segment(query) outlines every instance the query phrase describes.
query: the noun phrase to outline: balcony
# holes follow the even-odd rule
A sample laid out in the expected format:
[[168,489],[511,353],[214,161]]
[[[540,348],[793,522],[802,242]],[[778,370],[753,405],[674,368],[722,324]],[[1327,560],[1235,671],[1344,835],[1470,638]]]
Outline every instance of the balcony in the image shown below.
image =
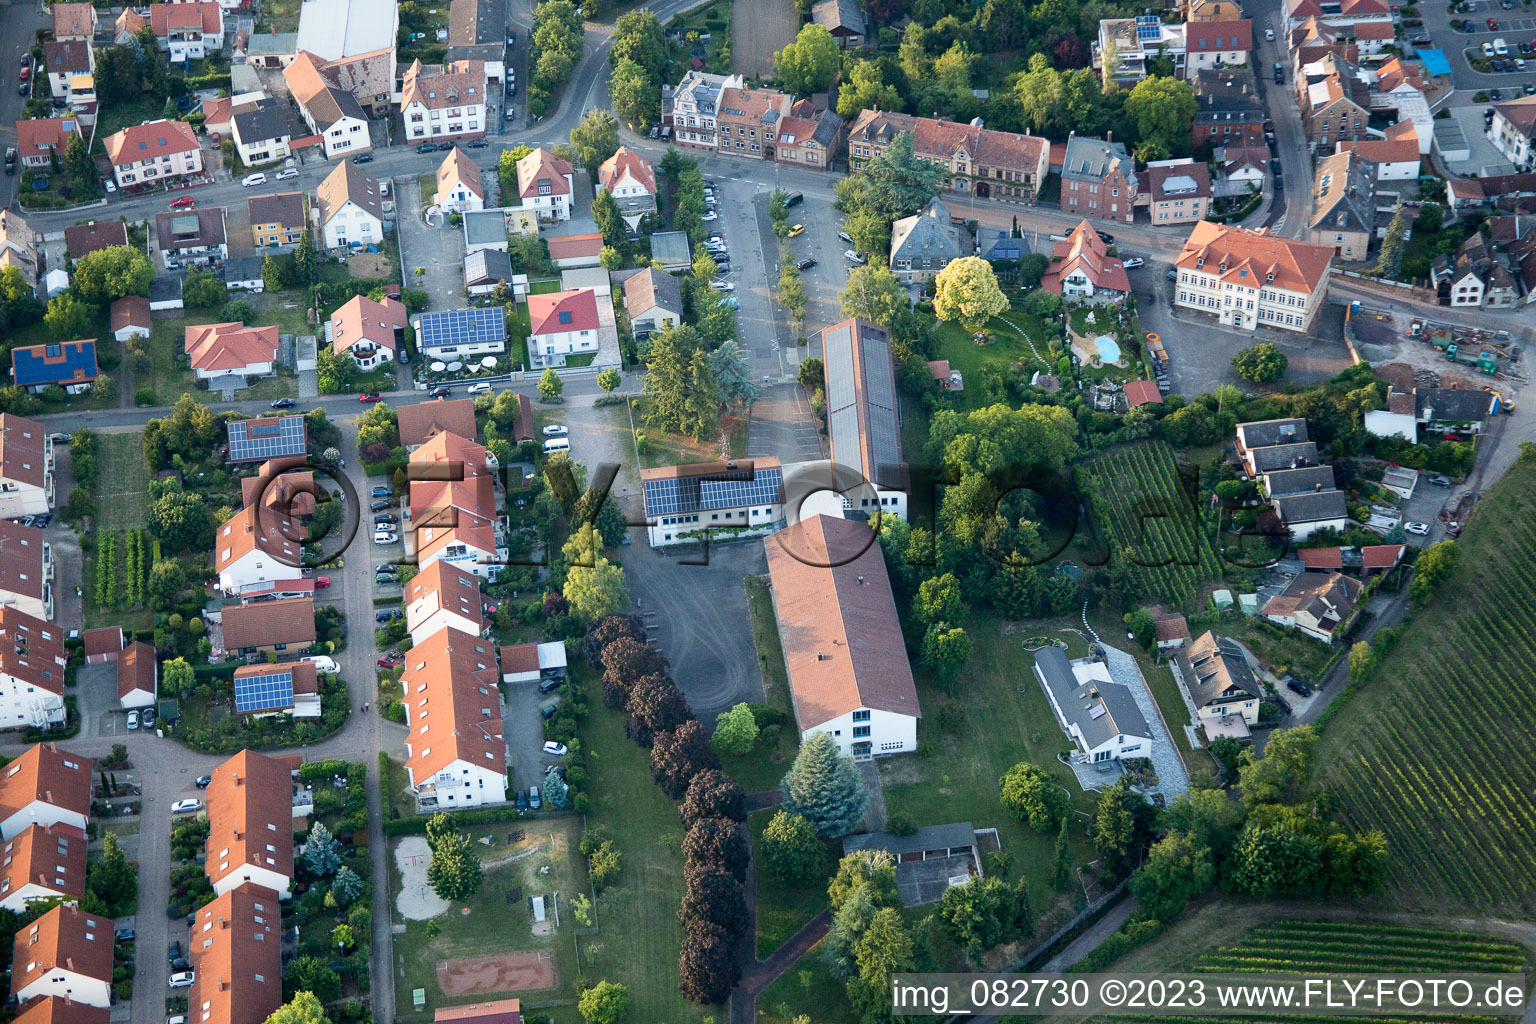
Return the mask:
[[52,580],[54,577],[54,565],[51,544],[44,540],[43,547],[43,575],[45,580]]
[[45,582],[43,586],[42,595],[42,600],[44,612],[44,618],[48,620],[52,620],[54,615],[54,600],[51,583]]

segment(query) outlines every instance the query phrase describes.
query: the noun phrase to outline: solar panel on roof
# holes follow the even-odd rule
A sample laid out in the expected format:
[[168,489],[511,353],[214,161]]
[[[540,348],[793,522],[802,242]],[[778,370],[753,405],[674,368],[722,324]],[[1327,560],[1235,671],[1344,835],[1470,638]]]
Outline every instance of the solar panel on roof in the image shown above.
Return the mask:
[[495,307],[455,310],[424,314],[419,321],[420,330],[418,340],[426,348],[505,341],[506,333],[504,314],[502,310]]
[[645,482],[644,490],[647,513],[654,516],[670,515],[778,502],[783,483],[781,469],[774,467],[751,471],[724,471],[706,476],[656,479]]
[[277,422],[231,421],[227,427],[229,449],[228,462],[261,461],[276,457],[304,454],[306,446],[304,419],[300,416],[278,417]]
[[236,712],[240,713],[287,708],[294,705],[293,694],[294,689],[292,670],[286,670],[234,678]]

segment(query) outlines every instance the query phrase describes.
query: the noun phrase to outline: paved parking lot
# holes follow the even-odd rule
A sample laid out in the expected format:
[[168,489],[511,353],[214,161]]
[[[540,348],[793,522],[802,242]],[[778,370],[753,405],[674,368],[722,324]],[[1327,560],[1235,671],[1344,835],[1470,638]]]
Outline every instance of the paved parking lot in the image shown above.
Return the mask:
[[[1430,3],[1419,5],[1419,15],[1425,24],[1404,29],[1407,36],[1430,35],[1434,45],[1443,50],[1451,65],[1456,91],[1449,101],[1452,106],[1465,106],[1471,104],[1476,91],[1498,88],[1504,90],[1507,99],[1513,89],[1517,96],[1528,82],[1536,85],[1536,61],[1526,54],[1527,66],[1524,71],[1480,72],[1471,65],[1469,50],[1478,51],[1483,42],[1503,37],[1511,50],[1505,59],[1519,58],[1518,44],[1523,40],[1536,46],[1536,20],[1532,8],[1519,3],[1507,11],[1495,0],[1470,0],[1465,10],[1451,15],[1446,4]],[[1452,29],[1451,19],[1472,21],[1475,31],[1465,32]],[[1489,18],[1496,19],[1497,29],[1489,29],[1486,23]]]
[[502,705],[503,732],[507,747],[509,762],[513,768],[513,786],[519,790],[525,790],[532,785],[542,786],[547,765],[558,760],[542,755],[543,732],[540,708],[558,703],[559,693],[540,694],[538,681],[506,684],[506,702]]
[[[445,215],[437,214],[430,225],[423,221],[421,191],[416,177],[407,176],[393,179],[398,215],[397,220],[403,265],[406,269],[412,288],[424,290],[429,294],[429,310],[459,309],[466,303],[462,271],[464,237],[461,229],[450,226]],[[425,268],[421,276],[414,275],[415,268]]]

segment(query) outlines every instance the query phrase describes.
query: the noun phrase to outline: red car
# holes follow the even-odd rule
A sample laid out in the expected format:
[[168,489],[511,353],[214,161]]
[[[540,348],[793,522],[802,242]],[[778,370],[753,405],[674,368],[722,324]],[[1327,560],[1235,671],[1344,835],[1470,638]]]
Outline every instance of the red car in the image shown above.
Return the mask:
[[365,403],[377,402],[382,400],[381,394],[376,392],[369,392],[360,394],[359,401]]
[[30,66],[23,66],[19,72],[19,81],[24,82],[28,81],[31,74],[31,70]]
[[403,659],[400,655],[394,652],[389,652],[377,659],[376,665],[380,667],[392,668],[396,667],[402,663]]
[[1487,26],[1490,31],[1498,31],[1498,23],[1497,19],[1490,17],[1486,21]]
[[316,577],[314,585],[316,589],[328,588],[331,584],[330,580],[326,577]]
[[182,196],[172,201],[170,205],[171,209],[191,208],[195,208],[196,200],[190,196]]

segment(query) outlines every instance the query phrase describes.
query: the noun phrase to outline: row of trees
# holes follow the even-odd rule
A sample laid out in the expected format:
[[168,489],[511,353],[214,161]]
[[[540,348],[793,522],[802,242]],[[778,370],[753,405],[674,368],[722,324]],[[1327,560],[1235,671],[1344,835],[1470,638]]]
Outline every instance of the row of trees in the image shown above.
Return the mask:
[[660,113],[660,83],[668,61],[667,51],[662,28],[655,14],[650,9],[625,12],[616,22],[609,54],[612,71],[609,84],[613,110],[631,129],[639,130],[658,121]]
[[680,989],[687,998],[700,1003],[722,1003],[742,974],[736,949],[750,922],[743,883],[750,855],[744,829],[744,797],[739,787],[720,770],[720,761],[705,732],[671,678],[665,657],[646,645],[644,624],[634,617],[610,616],[595,624],[582,644],[589,663],[603,672],[603,703],[609,709],[627,711],[626,734],[638,745],[651,748],[653,781],[674,800],[683,799],[685,891],[679,915],[687,929],[680,956]]
[[550,102],[567,81],[576,64],[582,57],[584,41],[583,21],[577,6],[569,0],[546,0],[535,8],[530,59],[533,68],[528,87],[528,117],[537,119],[547,113]]

